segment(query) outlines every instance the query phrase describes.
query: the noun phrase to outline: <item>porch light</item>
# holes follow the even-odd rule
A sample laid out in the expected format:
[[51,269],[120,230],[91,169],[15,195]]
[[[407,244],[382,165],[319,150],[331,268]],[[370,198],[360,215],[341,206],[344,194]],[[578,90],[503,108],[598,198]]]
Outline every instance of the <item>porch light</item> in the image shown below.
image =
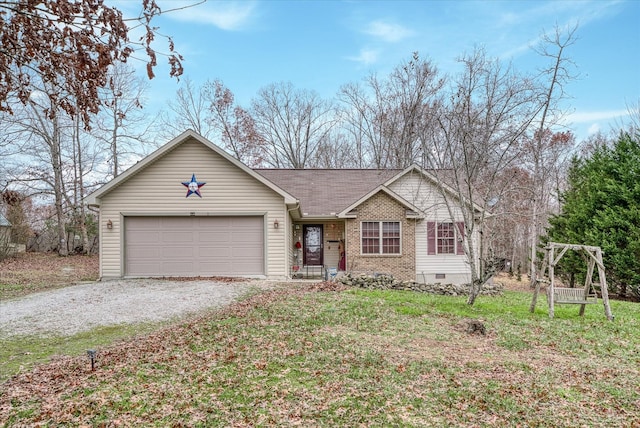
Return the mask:
[[279,222],[277,218],[274,222],[274,228],[277,229],[279,228]]
[[113,224],[111,220],[109,219],[108,219],[106,224],[107,228],[107,229],[111,229],[113,228]]

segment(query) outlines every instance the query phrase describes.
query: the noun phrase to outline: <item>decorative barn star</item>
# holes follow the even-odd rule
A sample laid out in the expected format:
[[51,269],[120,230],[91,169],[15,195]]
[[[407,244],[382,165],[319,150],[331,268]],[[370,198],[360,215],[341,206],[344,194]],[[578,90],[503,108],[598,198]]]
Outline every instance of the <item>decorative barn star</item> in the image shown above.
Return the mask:
[[196,178],[195,174],[193,174],[190,182],[182,182],[182,186],[183,184],[188,190],[186,196],[187,197],[188,197],[192,194],[196,194],[197,196],[201,198],[202,196],[200,192],[200,188],[206,184],[205,182],[198,182]]

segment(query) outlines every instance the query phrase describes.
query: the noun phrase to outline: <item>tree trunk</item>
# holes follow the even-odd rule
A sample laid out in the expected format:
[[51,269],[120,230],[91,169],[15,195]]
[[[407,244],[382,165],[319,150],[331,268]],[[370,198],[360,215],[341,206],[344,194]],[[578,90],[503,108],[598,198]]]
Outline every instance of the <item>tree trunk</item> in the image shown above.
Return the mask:
[[538,236],[538,216],[537,201],[538,200],[534,199],[532,217],[532,221],[530,227],[530,239],[531,243],[530,250],[530,266],[529,270],[530,278],[530,288],[534,288],[536,284],[537,280],[537,258]]
[[84,203],[84,191],[83,168],[83,160],[80,133],[80,123],[76,120],[74,128],[75,146],[76,155],[75,170],[77,187],[76,190],[76,203],[77,211],[79,211],[77,220],[81,235],[82,243],[82,250],[83,254],[89,254],[89,241],[86,223],[86,213]]
[[53,118],[53,130],[50,149],[51,155],[51,160],[54,173],[54,188],[55,208],[57,224],[58,248],[58,254],[64,256],[68,256],[68,250],[66,236],[65,219],[63,206],[64,198],[64,193],[62,171],[61,146],[61,140],[60,131],[57,125],[57,118]]
[[[552,58],[553,64],[547,71],[550,76],[547,91],[542,104],[541,114],[537,135],[534,135],[534,159],[535,159],[533,180],[534,186],[532,190],[534,202],[533,208],[531,230],[531,238],[530,285],[532,289],[535,285],[537,280],[537,249],[539,240],[540,222],[542,214],[539,209],[545,207],[543,204],[546,200],[545,190],[546,186],[544,178],[544,168],[542,157],[544,146],[543,142],[544,132],[548,127],[548,117],[554,112],[554,94],[557,86],[562,93],[563,83],[571,78],[566,65],[568,60],[564,57],[564,49],[575,42],[574,34],[578,26],[568,30],[566,37],[563,39],[560,29],[556,27],[554,39],[544,34],[542,41],[547,45],[541,48],[539,52],[542,56]],[[550,46],[558,49],[556,53],[549,52]]]

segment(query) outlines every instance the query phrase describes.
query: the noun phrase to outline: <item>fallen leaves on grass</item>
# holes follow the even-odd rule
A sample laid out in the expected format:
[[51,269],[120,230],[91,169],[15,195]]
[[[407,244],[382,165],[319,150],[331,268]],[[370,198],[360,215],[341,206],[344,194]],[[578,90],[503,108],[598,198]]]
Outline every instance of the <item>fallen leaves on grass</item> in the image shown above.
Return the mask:
[[0,261],[0,298],[3,299],[25,295],[31,293],[59,287],[85,281],[94,281],[98,279],[98,269],[99,263],[98,256],[72,255],[63,257],[53,253],[40,253],[29,252],[18,254],[12,257]]
[[211,276],[205,277],[201,276],[187,277],[166,277],[153,277],[150,279],[163,280],[169,280],[179,282],[202,281],[209,281],[227,283],[246,282],[251,280],[249,278],[235,277],[229,277]]
[[92,371],[87,356],[61,358],[11,379],[0,389],[0,423],[23,425],[97,425],[103,424],[184,426],[203,425],[236,426],[302,425],[307,426],[577,426],[637,426],[640,416],[632,409],[637,396],[630,392],[640,375],[624,362],[603,367],[600,359],[568,354],[549,346],[514,351],[500,347],[494,335],[470,335],[460,329],[451,317],[407,316],[386,305],[382,298],[368,298],[348,293],[324,292],[338,287],[332,283],[291,284],[252,296],[224,309],[151,334],[98,350],[96,371]]
[[345,285],[339,282],[329,281],[325,281],[316,283],[310,285],[309,289],[315,291],[332,291],[339,292],[348,289]]
[[[192,368],[215,366],[217,362],[229,363],[236,359],[240,351],[235,337],[226,335],[224,331],[211,326],[215,321],[227,318],[244,317],[256,307],[265,307],[288,296],[297,295],[301,296],[310,291],[302,286],[294,286],[286,289],[279,289],[254,295],[243,301],[230,305],[216,314],[194,318],[188,323],[163,329],[145,336],[100,349],[96,356],[96,370],[92,372],[89,357],[57,357],[49,363],[37,366],[31,371],[15,376],[3,384],[0,390],[0,426],[25,409],[36,409],[29,421],[36,424],[48,422],[82,424],[93,415],[99,402],[113,406],[118,397],[105,398],[110,395],[108,391],[100,392],[100,398],[92,397],[87,404],[82,402],[86,391],[93,391],[101,385],[114,383],[126,378],[143,367],[148,375],[156,370],[177,370],[176,375],[185,375],[184,364]],[[213,330],[226,345],[224,352],[200,353],[188,350],[204,340],[202,334],[214,334]],[[160,401],[175,385],[158,385],[142,380],[138,394],[156,394]],[[121,419],[125,420],[132,415],[123,415]],[[174,367],[179,360],[181,369]],[[137,422],[129,419],[127,425]],[[161,409],[168,412],[176,410]]]

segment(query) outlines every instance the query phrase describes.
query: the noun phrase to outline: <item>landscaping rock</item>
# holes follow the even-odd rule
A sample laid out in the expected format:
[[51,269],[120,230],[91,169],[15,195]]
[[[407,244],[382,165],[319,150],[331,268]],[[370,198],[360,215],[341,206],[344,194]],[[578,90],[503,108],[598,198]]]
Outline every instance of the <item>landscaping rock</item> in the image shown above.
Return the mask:
[[[432,294],[456,296],[463,296],[469,294],[470,284],[460,284],[462,285],[437,283],[431,284],[425,284],[414,281],[402,281],[395,279],[389,275],[380,274],[374,275],[360,274],[354,275],[347,273],[337,280],[347,286],[367,289],[390,290],[402,290],[429,293]],[[493,282],[485,284],[480,294],[487,296],[493,296],[502,294],[503,288],[502,284]]]

